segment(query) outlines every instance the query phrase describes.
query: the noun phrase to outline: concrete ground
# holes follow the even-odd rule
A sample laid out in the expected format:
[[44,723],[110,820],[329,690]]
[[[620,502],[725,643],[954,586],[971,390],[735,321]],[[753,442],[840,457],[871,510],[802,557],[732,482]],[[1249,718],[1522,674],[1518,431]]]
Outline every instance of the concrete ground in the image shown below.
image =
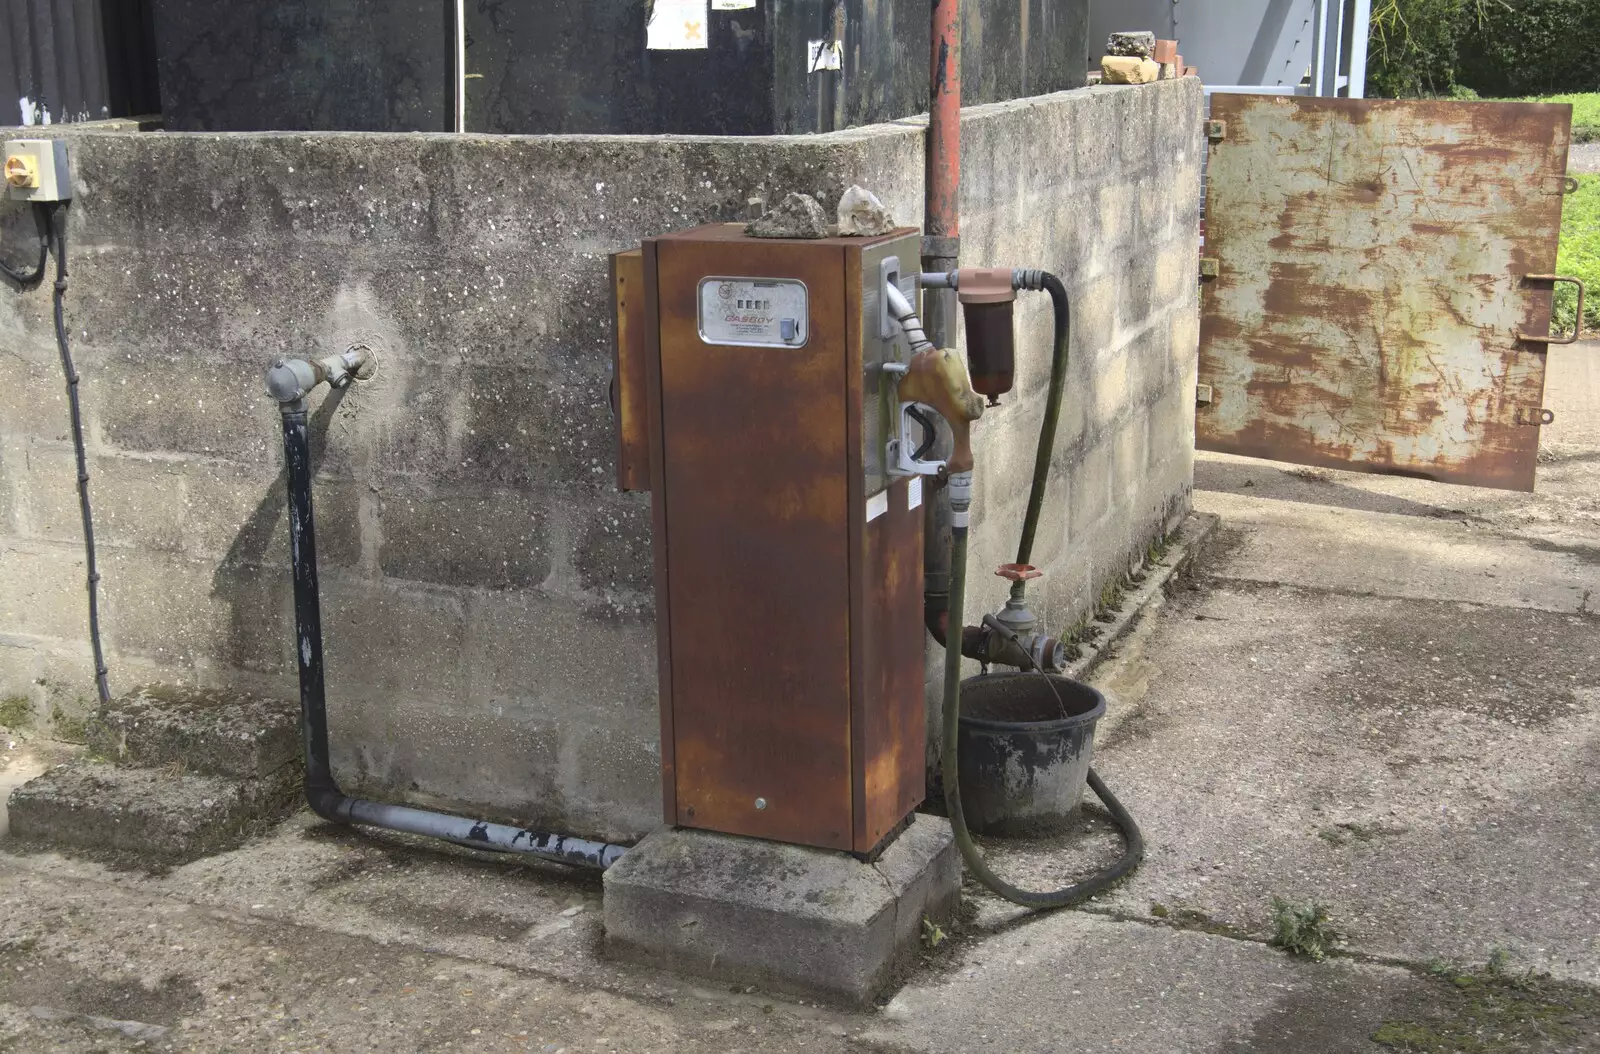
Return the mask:
[[1568,173],[1577,173],[1600,172],[1600,142],[1589,142],[1585,143],[1574,143],[1569,147],[1568,168]]
[[[1113,700],[1097,749],[1097,767],[1144,827],[1149,856],[1129,882],[1080,909],[1032,919],[969,887],[972,915],[875,1013],[849,1012],[612,964],[600,957],[599,884],[595,877],[318,823],[305,814],[238,850],[159,873],[45,853],[0,851],[0,1050],[390,1050],[1011,1052],[1600,1051],[1600,615],[1600,346],[1553,349],[1539,493],[1520,495],[1202,455],[1196,470],[1196,507],[1224,520],[1209,558],[1095,673]],[[1117,853],[1117,837],[1093,812],[1071,842],[987,843],[1001,871],[1032,885],[1058,884]],[[1337,937],[1325,962],[1270,947],[1273,898],[1324,905]],[[36,750],[24,741],[7,767],[16,772]]]

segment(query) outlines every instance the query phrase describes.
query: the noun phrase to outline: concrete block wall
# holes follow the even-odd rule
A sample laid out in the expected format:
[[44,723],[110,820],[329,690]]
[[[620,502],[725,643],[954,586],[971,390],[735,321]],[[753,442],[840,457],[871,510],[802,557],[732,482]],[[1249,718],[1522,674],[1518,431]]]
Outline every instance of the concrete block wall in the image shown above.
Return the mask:
[[[648,497],[615,493],[607,390],[611,344],[605,256],[655,232],[739,216],[749,195],[813,191],[830,202],[851,182],[877,188],[901,218],[921,217],[922,127],[915,120],[822,136],[754,139],[313,134],[193,135],[68,130],[78,194],[70,215],[73,274],[66,307],[83,384],[104,584],[104,620],[114,688],[167,679],[294,694],[290,591],[277,410],[262,392],[261,371],[276,356],[332,353],[363,342],[379,355],[377,379],[314,405],[318,529],[335,768],[348,790],[613,838],[637,838],[660,817]],[[1057,457],[1070,481],[1054,492],[1039,555],[1063,566],[1118,567],[1187,499],[1188,453],[1154,454],[1185,443],[1193,406],[1174,393],[1193,364],[1193,241],[1200,92],[1196,82],[1090,90],[971,110],[964,122],[968,261],[1048,265],[1067,275],[1114,344],[1103,352],[1086,327],[1068,415]],[[39,719],[81,717],[94,696],[84,628],[83,573],[64,391],[52,336],[49,289],[0,290],[0,696],[27,695]],[[985,483],[977,569],[1015,535],[1008,522],[1029,413],[1037,414],[1049,320],[1031,303],[1021,313],[1024,399],[986,420],[979,456],[1000,468]],[[1096,196],[1085,213],[1073,200],[1083,179],[1129,220],[1187,250],[1133,244],[1079,261],[1080,222],[1111,230]],[[1093,471],[1107,503],[1067,539],[1068,500]],[[1092,174],[1063,128],[1112,144]],[[8,260],[29,228],[14,211],[2,221]],[[1094,590],[1089,586],[1050,594],[1053,618]],[[1035,180],[1013,179],[1018,150],[1034,158]],[[1115,144],[1135,133],[1149,140],[1150,156]],[[1144,291],[1169,268],[1170,295]],[[1125,378],[1103,392],[1100,370]]]
[[[1198,241],[1202,88],[1190,78],[1134,88],[1102,88],[981,107],[963,123],[962,260],[973,265],[1041,267],[1062,277],[1072,306],[1070,371],[1052,459],[1052,476],[1031,559],[1046,575],[1029,587],[1036,609],[1053,633],[1069,629],[1093,609],[1103,587],[1143,558],[1151,542],[1175,526],[1189,510],[1193,457],[1194,392],[1198,334]],[[992,570],[1015,559],[1050,374],[1053,322],[1047,294],[1022,294],[1017,305],[1017,387],[974,428],[976,471],[967,606],[974,615],[1001,607],[1010,586]]]

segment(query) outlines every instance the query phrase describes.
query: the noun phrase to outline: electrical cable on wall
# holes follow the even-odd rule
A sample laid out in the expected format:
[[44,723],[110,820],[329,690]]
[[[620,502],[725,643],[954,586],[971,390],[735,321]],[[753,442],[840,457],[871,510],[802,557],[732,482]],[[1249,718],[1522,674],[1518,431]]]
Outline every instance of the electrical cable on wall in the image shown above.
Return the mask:
[[[54,251],[56,263],[52,300],[54,333],[66,384],[77,474],[79,498],[85,549],[90,641],[94,660],[97,695],[102,704],[110,702],[108,675],[100,629],[98,594],[100,579],[97,565],[88,469],[79,392],[80,378],[71,355],[64,315],[65,295],[68,285],[67,240],[67,213],[69,200],[32,201],[32,211],[37,228],[38,259],[32,271],[23,271],[0,262],[0,271],[24,289],[37,285],[44,276],[50,252]],[[8,181],[14,186],[23,185],[10,177],[15,168],[8,157]]]
[[37,238],[38,256],[36,264],[31,272],[13,268],[0,261],[0,273],[24,288],[32,286],[40,280],[44,274],[48,258],[49,229],[45,206],[35,205],[31,211],[37,226]]
[[53,288],[53,314],[55,335],[67,387],[77,473],[86,562],[90,641],[95,665],[97,695],[103,705],[111,700],[99,622],[98,593],[100,578],[97,568],[88,472],[79,395],[80,378],[72,358],[64,320],[64,297],[68,285],[66,221],[68,202],[60,202],[47,206],[35,206],[50,211],[50,228],[56,259],[56,275]]

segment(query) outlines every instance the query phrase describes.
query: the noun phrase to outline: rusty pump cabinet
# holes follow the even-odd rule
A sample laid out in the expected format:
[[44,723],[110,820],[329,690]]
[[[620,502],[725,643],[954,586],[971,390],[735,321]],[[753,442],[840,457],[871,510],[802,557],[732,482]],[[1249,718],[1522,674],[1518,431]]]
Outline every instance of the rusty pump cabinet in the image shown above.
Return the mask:
[[[663,236],[612,259],[617,338],[613,403],[619,427],[618,486],[652,492],[665,823],[606,873],[606,947],[647,963],[866,1000],[878,992],[919,939],[918,920],[946,918],[959,898],[961,865],[1001,897],[1037,910],[1074,904],[1130,872],[1144,852],[1137,826],[1078,750],[1088,782],[1124,835],[1125,851],[1116,863],[1062,889],[1036,892],[1015,887],[988,868],[966,824],[957,751],[964,657],[1037,674],[1022,690],[1053,695],[1052,729],[1071,713],[1062,693],[1099,694],[1050,672],[1063,664],[1061,642],[1041,632],[1025,597],[1069,363],[1070,315],[1064,284],[1045,271],[985,269],[913,273],[921,244],[915,229],[867,239],[765,240],[725,223]],[[1049,292],[1056,321],[1050,383],[1016,560],[996,571],[1013,583],[1004,610],[963,624],[973,460],[969,427],[1014,384],[1011,303],[1021,289]],[[910,816],[925,792],[924,631],[945,648],[940,775],[948,819]],[[966,310],[971,365],[927,339],[915,307],[918,287],[955,289]],[[951,430],[947,456],[930,460],[938,418]],[[924,553],[924,513],[938,532]]]
[[902,420],[895,365],[910,362],[910,346],[890,307],[887,287],[914,299],[920,242],[913,228],[870,239],[764,240],[746,237],[738,224],[720,224],[663,236],[614,259],[617,318],[616,408],[620,433],[619,486],[653,493],[664,816],[669,824],[865,854],[881,847],[924,796],[925,774],[924,638],[921,618],[923,470],[895,441]]

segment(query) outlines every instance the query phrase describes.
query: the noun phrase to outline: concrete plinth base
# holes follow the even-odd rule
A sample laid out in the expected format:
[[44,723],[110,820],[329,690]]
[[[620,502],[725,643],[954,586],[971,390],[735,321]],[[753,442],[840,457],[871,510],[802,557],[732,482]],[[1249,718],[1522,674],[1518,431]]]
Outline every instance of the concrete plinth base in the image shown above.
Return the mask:
[[947,820],[921,815],[870,865],[843,853],[688,829],[661,828],[649,835],[606,872],[603,884],[606,952],[627,960],[713,978],[857,1004],[868,1003],[882,992],[918,947],[924,918],[941,923],[952,915],[959,901],[960,861]]

